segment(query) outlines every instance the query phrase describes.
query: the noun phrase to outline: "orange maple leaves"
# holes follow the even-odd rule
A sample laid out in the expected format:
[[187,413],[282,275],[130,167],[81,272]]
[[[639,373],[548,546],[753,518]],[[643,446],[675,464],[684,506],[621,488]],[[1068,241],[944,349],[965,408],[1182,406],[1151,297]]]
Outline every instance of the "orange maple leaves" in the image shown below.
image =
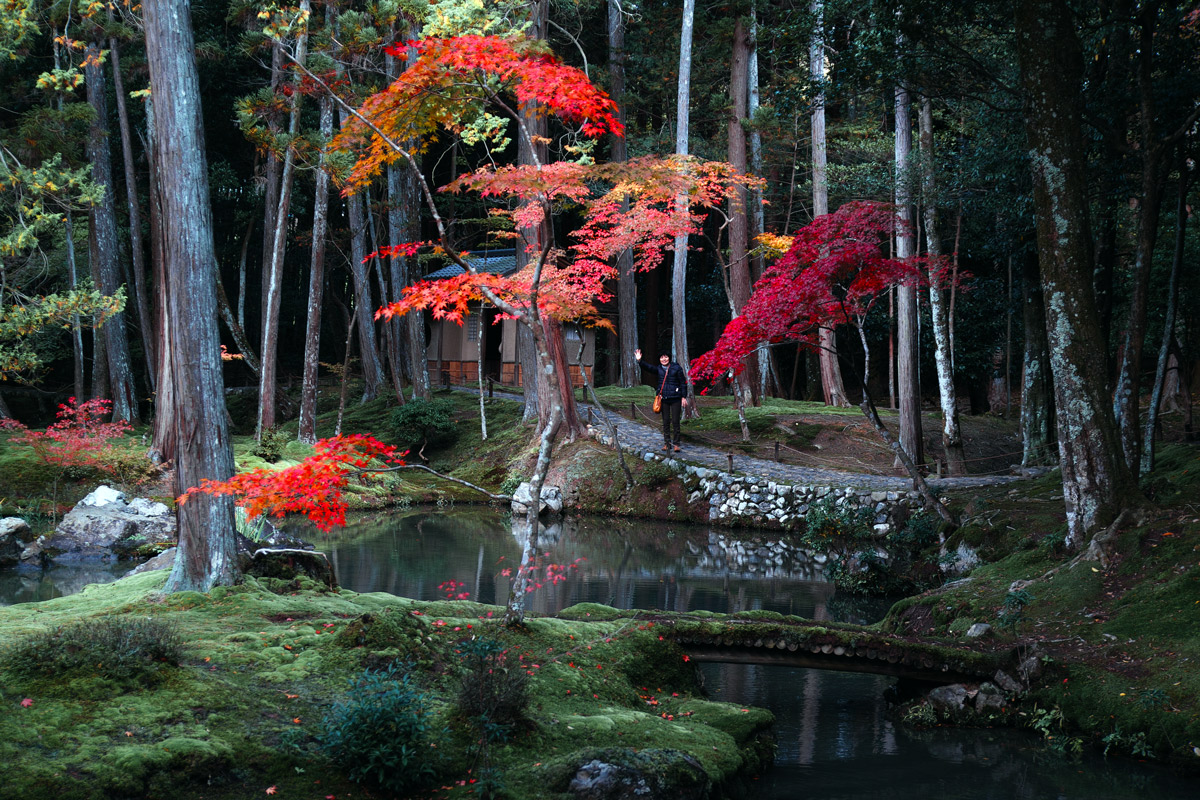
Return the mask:
[[280,470],[258,469],[238,474],[225,481],[206,480],[177,499],[182,504],[195,494],[233,495],[250,519],[266,514],[278,517],[293,513],[305,514],[322,532],[344,523],[347,505],[343,494],[353,474],[366,470],[377,460],[393,464],[403,464],[396,447],[384,444],[370,436],[357,434],[338,436],[318,441],[314,446],[314,454],[297,465]]
[[393,142],[418,142],[417,147],[438,128],[460,129],[470,112],[488,103],[502,102],[504,96],[515,97],[519,104],[535,102],[564,121],[580,124],[584,134],[593,137],[609,133],[623,136],[623,128],[616,117],[617,105],[579,69],[566,65],[534,43],[521,38],[502,38],[473,35],[448,38],[430,38],[404,44],[396,43],[387,48],[388,54],[407,60],[407,47],[415,48],[416,57],[392,84],[368,98],[359,111],[364,119],[351,119],[331,144],[336,149],[348,149],[358,157],[349,181],[352,186],[364,185],[382,166],[403,157],[393,148]]

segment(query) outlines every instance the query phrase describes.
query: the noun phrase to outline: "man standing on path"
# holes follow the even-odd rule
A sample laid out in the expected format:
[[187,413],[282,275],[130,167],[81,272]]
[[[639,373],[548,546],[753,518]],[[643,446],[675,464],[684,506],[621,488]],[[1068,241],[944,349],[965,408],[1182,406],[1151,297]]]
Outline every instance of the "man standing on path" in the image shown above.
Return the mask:
[[680,452],[682,440],[680,426],[682,411],[687,404],[687,386],[686,377],[681,366],[677,363],[672,361],[668,353],[661,353],[658,365],[642,361],[642,351],[637,348],[634,352],[635,358],[643,370],[654,374],[656,390],[661,397],[662,430],[664,439],[662,450],[667,451],[673,448],[675,452]]

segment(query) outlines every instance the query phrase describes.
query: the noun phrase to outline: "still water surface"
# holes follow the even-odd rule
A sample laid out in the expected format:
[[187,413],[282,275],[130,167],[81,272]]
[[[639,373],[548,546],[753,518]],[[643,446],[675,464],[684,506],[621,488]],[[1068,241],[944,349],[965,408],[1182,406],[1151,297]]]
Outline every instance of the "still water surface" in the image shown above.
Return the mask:
[[[1071,760],[1049,751],[1037,738],[1018,731],[951,729],[912,731],[886,720],[883,694],[893,680],[880,676],[756,665],[702,664],[705,685],[715,699],[768,708],[776,715],[777,751],[775,766],[755,784],[754,800],[813,798],[828,800],[1153,800],[1194,800],[1200,795],[1192,779],[1137,763],[1094,756]],[[622,519],[582,518],[551,530],[540,548],[551,563],[579,563],[566,581],[536,592],[529,607],[539,613],[551,613],[579,602],[598,602],[622,608],[734,611],[763,609],[810,617],[865,623],[882,618],[890,603],[840,597],[811,565],[786,563],[758,570],[714,557],[710,544],[719,533],[701,527]],[[453,579],[480,602],[503,602],[508,587],[498,572],[520,557],[521,538],[506,514],[475,509],[432,512],[425,510],[364,521],[317,545],[334,560],[341,584],[356,591],[384,591],[430,601],[446,596],[438,585]]]
[[[985,800],[1196,800],[1195,780],[1134,762],[1089,756],[1073,760],[1049,752],[1036,738],[1012,731],[949,729],[911,731],[886,720],[883,694],[892,679],[879,676],[756,665],[705,664],[700,667],[713,699],[769,708],[776,714],[778,749],[775,766],[755,784],[754,800],[814,797],[824,800]],[[574,565],[565,581],[544,587],[530,598],[531,611],[550,614],[579,602],[597,602],[622,608],[729,611],[763,609],[815,618],[867,623],[881,618],[889,603],[842,597],[807,563],[752,564],[726,562],[712,545],[720,533],[697,526],[584,517],[543,533],[541,550],[547,563]],[[447,580],[463,584],[455,590],[486,604],[504,602],[508,584],[500,572],[520,558],[521,537],[507,514],[481,508],[416,510],[362,518],[332,536],[299,530],[332,558],[342,586],[360,592],[382,591],[423,600],[444,599]],[[80,590],[82,583],[112,580],[119,576],[101,568],[93,571],[57,570],[40,575],[0,572],[0,603],[38,601]]]

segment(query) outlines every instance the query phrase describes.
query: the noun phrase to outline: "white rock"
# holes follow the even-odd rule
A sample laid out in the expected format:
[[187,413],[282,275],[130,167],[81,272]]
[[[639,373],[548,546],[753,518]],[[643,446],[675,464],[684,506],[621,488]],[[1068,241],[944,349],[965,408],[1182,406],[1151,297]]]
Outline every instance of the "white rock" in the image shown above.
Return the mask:
[[98,507],[110,505],[117,503],[124,503],[126,494],[110,487],[102,485],[86,496],[78,505],[83,506],[91,506]]
[[165,504],[144,498],[134,498],[129,504],[129,511],[145,516],[162,516],[170,513],[169,509]]

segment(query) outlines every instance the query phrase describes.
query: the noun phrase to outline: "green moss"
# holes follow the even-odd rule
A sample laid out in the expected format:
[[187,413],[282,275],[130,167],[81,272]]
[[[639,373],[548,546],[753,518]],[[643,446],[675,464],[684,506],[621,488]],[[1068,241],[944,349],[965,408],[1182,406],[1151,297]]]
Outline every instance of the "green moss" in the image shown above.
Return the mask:
[[[279,793],[311,794],[313,775],[320,775],[322,793],[361,793],[319,753],[316,736],[329,705],[344,697],[351,677],[372,661],[417,664],[421,682],[440,698],[458,691],[462,642],[475,634],[495,638],[530,675],[529,721],[491,755],[514,797],[548,797],[540,766],[590,747],[688,752],[701,764],[705,780],[720,781],[759,762],[758,744],[742,746],[729,714],[691,696],[696,687],[693,673],[673,644],[635,614],[596,606],[576,606],[573,619],[530,618],[524,630],[512,630],[478,620],[485,606],[471,603],[419,603],[378,593],[329,592],[275,580],[253,578],[209,594],[158,595],[164,572],[135,576],[52,601],[0,609],[0,626],[17,634],[75,621],[121,614],[165,620],[177,628],[190,649],[169,680],[119,697],[88,691],[68,699],[49,691],[21,694],[14,675],[0,669],[0,704],[15,710],[0,716],[0,761],[10,766],[0,798],[55,797],[241,798],[250,787],[277,786]],[[463,772],[471,761],[469,736],[447,744],[449,761]],[[665,702],[649,713],[643,694],[658,692]],[[437,713],[449,722],[449,706],[439,702]],[[34,701],[27,709],[18,705],[23,696]]]

